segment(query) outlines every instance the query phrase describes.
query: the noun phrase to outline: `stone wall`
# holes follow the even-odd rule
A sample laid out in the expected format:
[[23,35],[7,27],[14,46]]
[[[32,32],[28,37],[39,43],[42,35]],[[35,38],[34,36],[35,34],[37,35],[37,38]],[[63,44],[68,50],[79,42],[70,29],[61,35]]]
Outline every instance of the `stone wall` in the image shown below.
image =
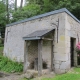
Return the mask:
[[[68,57],[68,59],[66,64],[69,66],[66,68],[68,70],[71,68],[71,57],[70,56],[71,56],[70,48],[71,48],[70,42],[71,43],[71,38],[75,38],[76,39],[76,42],[74,43],[75,45],[74,47],[76,47],[77,42],[78,43],[78,36],[80,37],[80,23],[73,19],[71,16],[68,15],[68,14],[66,14],[66,22],[65,22],[66,26],[65,26],[65,39],[67,40],[65,42],[66,53]],[[74,49],[74,66],[77,66],[77,55]],[[78,36],[77,36],[78,35]]]
[[[26,22],[18,24],[8,27],[6,27],[5,39],[4,48],[4,55],[8,56],[9,57],[13,60],[19,61],[20,63],[20,61],[24,62],[24,42],[23,37],[37,30],[42,30],[55,28],[54,43],[54,60],[53,58],[54,64],[53,62],[55,72],[58,73],[63,73],[67,70],[65,69],[70,65],[67,65],[68,59],[68,54],[66,54],[66,48],[65,43],[66,45],[66,40],[65,33],[66,35],[65,31],[66,23],[65,25],[66,21],[65,22],[66,18],[65,17],[66,13],[64,12],[62,13],[56,14],[48,16],[41,18]],[[57,37],[57,29],[55,25],[54,26],[54,22],[57,26],[58,24],[58,18],[59,20],[58,34],[58,38]],[[47,56],[49,55],[45,55],[45,58],[49,57]],[[46,51],[44,51],[44,54],[46,54]],[[58,41],[57,43],[57,38],[58,40]],[[66,64],[66,68],[65,66]],[[44,59],[44,56],[43,57]]]
[[[8,27],[6,27],[5,40],[4,46],[5,44],[4,49],[4,54],[10,56],[13,60],[14,58],[18,60],[16,61],[21,61],[19,60],[23,61],[24,59],[23,60],[24,53],[23,55],[24,51],[24,42],[23,37],[37,30],[41,30],[54,28],[55,27],[56,29],[56,26],[51,23],[53,23],[57,24],[58,17],[60,20],[60,25],[63,26],[65,26],[63,25],[62,24],[64,20],[61,18],[65,17],[62,15],[65,13],[59,13],[61,14],[57,14],[49,16],[34,20],[23,23],[22,23]],[[58,36],[60,36],[62,32],[60,32],[61,29],[59,29],[59,33],[60,35]],[[55,42],[57,40],[55,35],[55,40],[56,38]],[[61,27],[63,28],[65,27]]]
[[[76,42],[74,43],[76,48],[76,44],[78,43],[78,37],[80,40],[80,23],[73,19],[72,17],[65,13],[65,27],[64,25],[65,29],[66,30],[62,30],[65,31],[63,36],[60,36],[60,40],[59,38],[60,42],[59,44],[58,42],[58,47],[61,46],[60,48],[62,48],[60,50],[61,54],[56,55],[55,59],[56,57],[56,60],[54,62],[55,68],[55,72],[58,73],[64,73],[68,71],[71,67],[71,56],[70,58],[71,54],[70,52],[71,44],[70,46],[71,42],[71,38],[76,38]],[[74,52],[74,66],[77,66],[77,55],[75,51]],[[59,49],[58,50],[59,52]]]

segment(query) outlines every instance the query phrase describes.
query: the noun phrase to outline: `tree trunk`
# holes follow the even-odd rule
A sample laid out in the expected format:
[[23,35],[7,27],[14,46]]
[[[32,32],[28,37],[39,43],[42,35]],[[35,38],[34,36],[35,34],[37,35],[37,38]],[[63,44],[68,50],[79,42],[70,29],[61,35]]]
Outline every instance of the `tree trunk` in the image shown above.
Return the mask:
[[21,0],[20,6],[20,10],[21,8],[22,10],[23,0]]
[[17,0],[15,0],[15,12],[17,9]]
[[7,23],[9,23],[9,13],[8,4],[8,0],[6,0],[6,6],[7,10],[6,8],[7,12]]

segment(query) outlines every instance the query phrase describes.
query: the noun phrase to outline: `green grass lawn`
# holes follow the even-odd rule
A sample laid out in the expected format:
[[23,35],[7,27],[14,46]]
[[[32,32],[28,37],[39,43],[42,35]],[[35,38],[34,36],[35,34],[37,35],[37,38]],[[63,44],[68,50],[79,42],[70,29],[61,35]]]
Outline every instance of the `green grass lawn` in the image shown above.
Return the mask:
[[80,80],[80,74],[72,73],[66,73],[68,74],[57,75],[56,77],[52,78],[44,78],[40,80]]

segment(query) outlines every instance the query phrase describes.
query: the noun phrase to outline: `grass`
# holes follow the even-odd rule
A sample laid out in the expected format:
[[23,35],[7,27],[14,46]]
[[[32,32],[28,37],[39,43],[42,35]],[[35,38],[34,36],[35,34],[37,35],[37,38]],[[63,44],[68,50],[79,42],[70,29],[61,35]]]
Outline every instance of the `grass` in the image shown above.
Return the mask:
[[73,71],[80,73],[80,68],[78,67],[73,69],[75,70]]
[[9,72],[19,72],[23,71],[23,65],[21,63],[15,62],[13,61],[8,58],[1,55],[0,56],[0,71]]
[[4,53],[3,52],[3,47],[0,47],[0,54]]
[[21,72],[23,69],[23,65],[21,63],[15,62],[6,57],[5,57],[2,55],[3,47],[0,47],[0,71],[9,72]]
[[4,45],[0,39],[0,54],[4,53],[3,52],[3,49]]
[[80,74],[70,73],[65,74],[59,75],[53,78],[44,78],[40,80],[80,80]]
[[22,72],[23,70],[23,65],[21,63],[15,62],[6,57],[5,58],[2,54],[3,50],[3,47],[0,47],[0,71],[9,72]]
[[3,51],[3,47],[0,47],[0,51]]

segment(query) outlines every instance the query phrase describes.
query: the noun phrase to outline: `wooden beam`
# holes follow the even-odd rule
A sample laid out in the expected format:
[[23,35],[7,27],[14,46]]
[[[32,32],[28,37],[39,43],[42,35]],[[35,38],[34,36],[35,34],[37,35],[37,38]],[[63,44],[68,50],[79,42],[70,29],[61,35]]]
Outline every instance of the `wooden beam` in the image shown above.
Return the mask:
[[41,76],[42,74],[42,40],[38,40],[38,76]]
[[24,41],[24,67],[23,72],[26,72],[28,67],[28,63],[27,65],[28,59],[28,48],[27,41]]
[[54,47],[54,41],[51,41],[51,71],[55,70],[54,69],[53,61],[54,55],[53,51]]
[[41,38],[44,40],[48,40],[52,41],[54,39],[48,38],[43,38],[45,37]]

